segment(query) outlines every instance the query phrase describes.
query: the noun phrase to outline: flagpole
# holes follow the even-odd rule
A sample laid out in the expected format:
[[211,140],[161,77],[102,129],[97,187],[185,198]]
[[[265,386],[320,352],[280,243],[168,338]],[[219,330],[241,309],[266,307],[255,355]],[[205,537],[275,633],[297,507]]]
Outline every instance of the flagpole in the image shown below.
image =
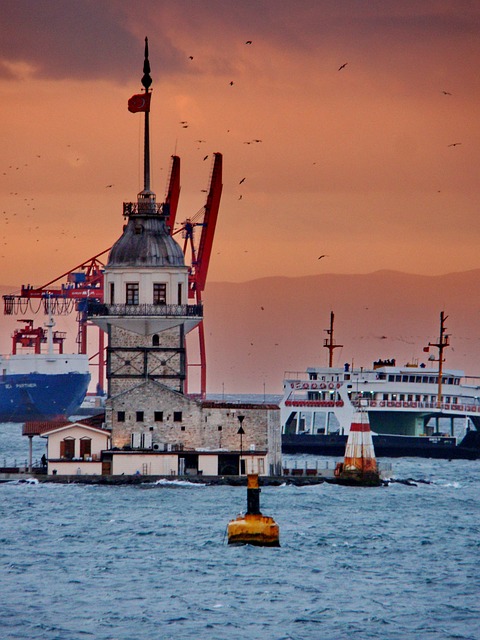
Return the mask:
[[[149,108],[145,112],[145,121],[144,144],[144,192],[150,192],[150,158],[149,135]],[[148,47],[148,38],[145,36],[145,56],[143,70],[144,74],[141,81],[145,90],[145,94],[148,94],[150,85],[152,84],[152,79],[150,75],[150,66],[148,56],[149,56]]]

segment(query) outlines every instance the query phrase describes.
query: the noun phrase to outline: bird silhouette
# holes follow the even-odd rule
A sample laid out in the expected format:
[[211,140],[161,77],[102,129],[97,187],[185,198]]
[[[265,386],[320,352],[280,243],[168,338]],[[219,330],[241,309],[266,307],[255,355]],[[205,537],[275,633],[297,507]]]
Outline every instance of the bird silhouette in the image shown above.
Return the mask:
[[329,257],[328,256],[327,254],[322,254],[322,255],[318,257],[318,261],[319,260],[325,257]]
[[193,56],[189,56],[189,59],[192,60],[193,60]]
[[460,142],[456,142],[458,143],[452,143],[447,146],[449,147],[453,147],[463,144]]
[[115,185],[113,184],[109,184],[104,187],[106,188],[111,188]]
[[231,85],[229,86],[231,86],[235,85],[234,84],[233,80],[232,82],[231,80],[229,84]]
[[442,90],[442,94],[445,95],[452,95],[451,93],[444,90]]
[[241,179],[239,183],[240,184],[242,184],[245,180],[246,178],[245,177]]
[[203,158],[204,162],[208,157],[208,155],[207,155]]
[[338,72],[339,71],[343,69],[347,66],[348,62],[344,63],[338,68]]
[[252,42],[251,40],[247,40],[245,44],[249,45],[253,43]]

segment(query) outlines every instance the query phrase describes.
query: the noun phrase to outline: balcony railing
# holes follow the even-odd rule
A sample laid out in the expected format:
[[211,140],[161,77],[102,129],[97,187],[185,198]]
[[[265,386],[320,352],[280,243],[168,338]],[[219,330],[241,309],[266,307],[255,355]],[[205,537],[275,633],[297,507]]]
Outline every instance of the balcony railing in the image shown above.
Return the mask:
[[89,302],[87,312],[89,317],[102,316],[132,316],[139,317],[150,316],[173,317],[203,317],[203,304],[189,305],[185,304],[181,305],[169,304],[162,305],[148,304],[111,304],[111,305],[93,302]]

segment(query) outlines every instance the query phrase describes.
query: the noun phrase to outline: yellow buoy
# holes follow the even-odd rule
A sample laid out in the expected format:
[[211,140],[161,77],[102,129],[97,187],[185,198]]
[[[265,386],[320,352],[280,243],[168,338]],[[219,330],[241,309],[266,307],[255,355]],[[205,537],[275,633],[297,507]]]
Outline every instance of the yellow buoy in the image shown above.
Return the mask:
[[229,522],[227,530],[228,536],[228,544],[247,544],[259,546],[269,546],[276,547],[280,546],[279,537],[279,527],[272,517],[262,515],[260,511],[260,491],[258,479],[258,474],[249,474],[247,477],[247,514],[239,516]]

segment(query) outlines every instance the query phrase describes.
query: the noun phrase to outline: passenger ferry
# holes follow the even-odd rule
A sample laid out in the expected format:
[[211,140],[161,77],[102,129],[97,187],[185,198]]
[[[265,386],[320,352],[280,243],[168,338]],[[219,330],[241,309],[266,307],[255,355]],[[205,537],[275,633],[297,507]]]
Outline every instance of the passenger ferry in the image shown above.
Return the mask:
[[283,453],[309,453],[339,456],[343,455],[350,425],[354,414],[361,402],[368,412],[376,456],[411,456],[476,459],[480,457],[480,378],[466,376],[463,371],[444,369],[444,350],[449,344],[449,336],[445,334],[444,323],[446,318],[442,312],[440,319],[440,337],[438,343],[430,343],[424,350],[429,351],[431,347],[438,349],[438,359],[432,354],[428,359],[435,366],[427,369],[425,364],[410,363],[400,366],[393,360],[377,360],[371,369],[355,369],[346,364],[341,368],[332,367],[333,351],[337,346],[333,338],[333,314],[325,343],[330,355],[328,367],[312,367],[301,373],[287,373],[283,384],[284,394],[281,401],[282,449]]

